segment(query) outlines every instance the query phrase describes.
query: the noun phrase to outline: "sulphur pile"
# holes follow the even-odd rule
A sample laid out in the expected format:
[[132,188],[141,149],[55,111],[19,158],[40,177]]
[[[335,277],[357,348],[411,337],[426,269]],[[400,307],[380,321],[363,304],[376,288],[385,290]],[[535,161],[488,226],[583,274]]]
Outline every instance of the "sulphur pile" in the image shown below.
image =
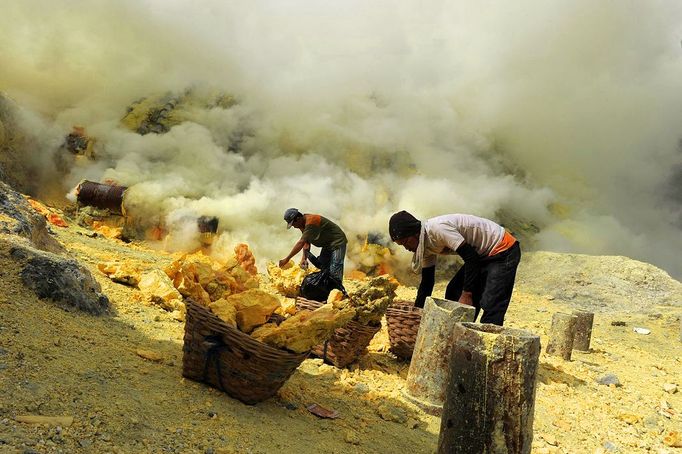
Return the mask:
[[223,262],[199,252],[183,255],[166,268],[165,272],[172,281],[175,288],[185,297],[191,298],[198,303],[207,306],[212,302],[249,289],[259,288],[259,279],[253,256],[246,245],[240,244],[235,247],[235,254]]
[[[338,308],[329,305],[314,311],[302,311],[278,324],[273,322],[273,314],[280,314],[279,320],[293,312],[283,302],[284,298],[261,287],[254,257],[246,244],[238,244],[234,250],[234,254],[226,259],[217,259],[200,252],[181,255],[164,270],[154,269],[142,272],[132,263],[101,263],[98,269],[117,282],[138,287],[146,300],[172,312],[177,319],[184,319],[185,311],[184,299],[189,298],[210,310],[227,324],[267,344],[297,352],[304,352],[328,339],[336,328],[344,325],[354,317],[355,311],[352,307]],[[291,266],[282,274],[288,279],[282,288],[289,288],[295,271],[306,272],[297,267]]]
[[206,307],[211,303],[244,291],[259,288],[259,279],[253,255],[246,244],[240,244],[235,247],[233,256],[222,261],[199,252],[181,255],[164,270],[154,268],[144,271],[133,262],[104,262],[97,265],[100,271],[116,282],[138,287],[144,300],[158,305],[166,310],[174,312],[174,318],[184,319],[185,308],[183,298],[189,298]]
[[284,321],[278,326],[273,323],[266,324],[256,329],[251,335],[256,339],[279,348],[286,348],[298,353],[310,350],[313,346],[318,345],[330,338],[336,328],[343,326],[353,319],[355,312],[353,308],[335,309],[332,305],[326,304],[314,311],[304,310],[298,312],[293,316]]

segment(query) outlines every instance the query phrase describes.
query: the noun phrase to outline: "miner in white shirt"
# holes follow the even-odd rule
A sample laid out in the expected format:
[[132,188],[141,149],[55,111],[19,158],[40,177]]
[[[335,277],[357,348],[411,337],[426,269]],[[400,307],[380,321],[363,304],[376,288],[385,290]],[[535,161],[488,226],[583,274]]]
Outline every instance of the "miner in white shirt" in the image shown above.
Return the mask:
[[445,254],[459,254],[465,263],[450,281],[446,289],[445,298],[476,307],[476,319],[480,310],[484,311],[479,322],[502,325],[511,298],[516,272],[521,256],[519,242],[503,227],[488,219],[466,214],[452,214],[440,216],[421,221],[406,211],[400,211],[391,217],[389,223],[389,232],[393,241],[413,253],[412,268],[417,273],[421,273],[421,279],[415,303],[417,307],[423,307],[426,297],[431,295],[434,286],[437,256]]

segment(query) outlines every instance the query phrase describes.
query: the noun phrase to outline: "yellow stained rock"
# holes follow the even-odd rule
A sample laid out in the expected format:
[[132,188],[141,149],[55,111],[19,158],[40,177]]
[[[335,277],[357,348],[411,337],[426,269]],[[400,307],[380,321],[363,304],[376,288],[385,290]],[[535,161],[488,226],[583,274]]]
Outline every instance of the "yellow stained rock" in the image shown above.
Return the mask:
[[383,275],[371,279],[365,283],[358,289],[350,293],[350,298],[338,300],[333,303],[337,308],[348,307],[352,307],[356,309],[356,315],[355,320],[364,325],[374,324],[375,325],[379,324],[388,307],[392,302],[395,297],[395,291],[398,285],[397,281],[387,275]]
[[330,293],[327,299],[327,303],[333,304],[340,301],[344,298],[344,294],[339,290],[337,289],[333,289]]
[[138,284],[140,290],[147,299],[159,305],[167,310],[177,310],[181,305],[184,306],[182,302],[182,296],[174,286],[167,274],[161,270],[157,269],[153,269],[143,274]]
[[[185,254],[181,256],[165,269],[177,289],[183,294],[205,304],[244,290],[258,288],[260,284],[258,276],[243,268],[236,255],[225,261],[215,259],[200,252]],[[249,270],[254,271],[256,266],[250,262],[255,261],[247,246],[243,245],[239,250],[240,256]]]
[[234,250],[236,259],[241,267],[250,274],[255,276],[257,273],[257,269],[255,263],[255,258],[250,250],[248,245],[244,243],[240,243],[235,246]]
[[237,315],[237,309],[233,303],[225,299],[220,299],[216,301],[209,304],[209,309],[221,319],[229,325],[237,328],[237,323],[236,319]]
[[663,442],[666,445],[670,447],[682,447],[682,436],[681,432],[671,431],[664,437]]
[[278,309],[274,312],[277,314],[282,316],[293,315],[296,313],[296,300],[293,298],[285,298]]
[[240,330],[249,334],[255,327],[265,324],[267,320],[280,305],[279,299],[275,296],[260,289],[252,289],[239,293],[231,295],[225,299],[237,308],[237,324]]
[[205,291],[201,285],[183,273],[179,273],[173,281],[174,286],[182,296],[190,298],[196,302],[205,306],[206,306],[211,302],[210,295]]
[[363,280],[367,278],[367,274],[359,270],[353,270],[348,273],[347,277],[348,279],[357,280]]
[[260,341],[278,348],[284,348],[299,353],[310,350],[313,346],[318,345],[331,337],[336,328],[343,326],[353,319],[355,312],[352,308],[338,310],[327,304],[313,311],[302,310],[283,322],[278,326],[273,323],[268,324],[254,330],[251,336]]
[[628,424],[632,425],[637,423],[642,419],[637,415],[636,415],[629,413],[623,413],[618,416],[618,419]]
[[138,267],[125,262],[121,263],[115,262],[102,262],[97,265],[98,269],[104,274],[108,276],[112,281],[132,286],[138,285],[141,273]]
[[279,293],[287,297],[294,298],[299,295],[301,284],[304,278],[310,271],[303,269],[292,261],[290,261],[282,268],[280,268],[277,263],[271,262],[267,263],[268,274],[272,283]]
[[155,362],[160,362],[163,360],[163,356],[160,354],[154,351],[141,349],[137,349],[136,352],[137,355],[145,359]]
[[72,425],[74,420],[73,416],[53,416],[31,415],[19,415],[15,417],[16,421],[21,423],[53,426],[57,426],[68,427]]
[[258,288],[260,284],[259,279],[257,275],[253,275],[239,265],[235,265],[229,269],[229,274],[234,278],[235,282],[235,287],[231,287],[233,292],[241,292],[245,290],[253,289]]
[[94,221],[92,224],[92,229],[105,237],[115,239],[120,238],[122,234],[123,228],[109,225],[107,223],[100,221]]
[[193,279],[197,282],[203,287],[213,281],[215,277],[215,274],[213,269],[212,264],[200,261],[193,261],[188,263],[186,268],[184,268],[189,274],[193,275]]

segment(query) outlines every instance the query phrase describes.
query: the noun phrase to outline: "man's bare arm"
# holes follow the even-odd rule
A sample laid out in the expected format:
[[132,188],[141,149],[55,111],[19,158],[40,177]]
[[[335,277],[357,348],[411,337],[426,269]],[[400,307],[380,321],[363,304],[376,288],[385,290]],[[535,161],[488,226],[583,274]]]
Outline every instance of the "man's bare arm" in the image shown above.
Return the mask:
[[279,261],[279,266],[282,267],[288,263],[290,259],[296,255],[304,248],[307,243],[307,242],[302,239],[300,239],[295,244],[290,253],[283,259]]

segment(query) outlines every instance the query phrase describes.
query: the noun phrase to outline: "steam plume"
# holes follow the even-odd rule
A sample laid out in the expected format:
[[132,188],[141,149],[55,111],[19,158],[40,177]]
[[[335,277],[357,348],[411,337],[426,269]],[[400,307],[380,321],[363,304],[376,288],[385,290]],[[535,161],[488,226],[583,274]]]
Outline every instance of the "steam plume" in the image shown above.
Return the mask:
[[[72,169],[63,192],[82,178],[113,179],[129,187],[136,208],[177,219],[188,213],[220,217],[226,241],[249,241],[259,257],[276,259],[286,254],[296,235],[284,229],[281,213],[290,206],[331,217],[352,234],[385,230],[390,213],[406,208],[422,218],[455,211],[497,218],[503,213],[539,226],[538,246],[547,249],[632,256],[662,266],[678,277],[682,275],[682,238],[680,124],[682,116],[681,4],[675,0],[600,2],[573,0],[550,2],[394,2],[324,1],[204,2],[198,6],[176,1],[88,1],[54,2],[28,0],[4,5],[0,23],[0,87],[41,120],[26,128],[45,138],[34,151],[50,162],[58,135],[81,123],[96,139],[100,161]],[[132,100],[153,94],[180,93],[191,88],[223,90],[240,100],[234,107],[195,107],[184,113],[186,121],[162,135],[139,135],[122,127],[119,120]]]

